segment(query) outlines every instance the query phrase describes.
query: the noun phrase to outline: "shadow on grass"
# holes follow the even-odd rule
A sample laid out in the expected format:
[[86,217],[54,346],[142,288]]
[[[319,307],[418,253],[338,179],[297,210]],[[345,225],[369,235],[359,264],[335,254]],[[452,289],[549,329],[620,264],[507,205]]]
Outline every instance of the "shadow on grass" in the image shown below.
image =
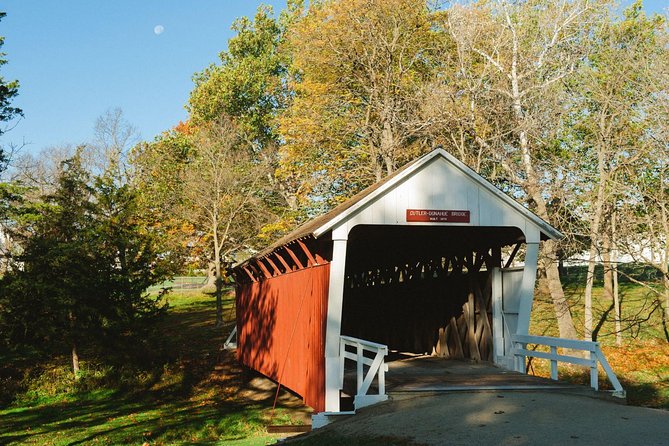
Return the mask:
[[158,439],[162,441],[178,440],[189,441],[243,438],[253,433],[262,423],[262,415],[258,406],[236,403],[228,401],[204,405],[186,398],[180,401],[163,402],[150,399],[136,400],[118,397],[99,401],[65,403],[4,412],[2,416],[4,427],[0,429],[0,443],[22,443],[30,439],[36,443],[83,444],[96,439],[104,443],[117,444]]
[[[268,408],[272,405],[275,387],[256,388],[255,376],[239,366],[234,353],[223,350],[222,345],[231,327],[215,328],[215,300],[202,296],[175,296],[176,303],[164,319],[157,324],[147,345],[154,350],[145,352],[144,361],[128,365],[144,371],[150,378],[138,383],[105,387],[67,395],[67,401],[42,404],[37,402],[0,410],[0,444],[22,443],[72,445],[93,442],[104,444],[142,443],[161,444],[176,442],[197,443],[241,439],[264,433],[264,427],[270,420]],[[138,346],[138,352],[119,352],[116,358],[103,358],[115,364],[140,358],[143,346]],[[229,295],[223,304],[227,311],[233,304],[234,298]],[[292,398],[284,393],[281,398]]]
[[629,405],[657,408],[669,410],[669,378],[667,378],[655,383],[647,383],[635,382],[622,379],[621,383],[627,392],[627,401]]

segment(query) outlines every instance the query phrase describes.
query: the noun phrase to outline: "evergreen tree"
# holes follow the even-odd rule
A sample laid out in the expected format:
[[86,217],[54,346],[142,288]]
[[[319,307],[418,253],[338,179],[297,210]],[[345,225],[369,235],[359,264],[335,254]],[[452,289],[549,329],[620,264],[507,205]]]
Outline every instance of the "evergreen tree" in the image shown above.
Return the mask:
[[81,167],[80,150],[74,157],[64,162],[56,191],[47,197],[33,233],[27,240],[15,268],[4,276],[0,285],[0,325],[11,345],[34,345],[49,351],[59,351],[66,345],[71,352],[74,375],[79,371],[79,355],[81,347],[122,348],[126,341],[142,331],[164,308],[160,303],[160,297],[150,297],[144,292],[150,285],[164,280],[169,270],[169,259],[159,253],[151,235],[143,230],[137,222],[137,197],[128,185],[119,186],[108,176],[94,179]]
[[[17,80],[9,81],[5,80],[0,73],[0,122],[7,122],[17,116],[22,116],[23,114],[21,109],[11,106],[11,102],[18,93],[19,84]],[[0,171],[5,170],[7,159],[3,149],[0,146]],[[6,64],[7,60],[5,59],[6,53],[0,52],[0,67]],[[0,35],[0,49],[4,43],[4,37]],[[0,20],[7,15],[5,12],[0,12]],[[6,130],[0,125],[0,134],[1,136]]]

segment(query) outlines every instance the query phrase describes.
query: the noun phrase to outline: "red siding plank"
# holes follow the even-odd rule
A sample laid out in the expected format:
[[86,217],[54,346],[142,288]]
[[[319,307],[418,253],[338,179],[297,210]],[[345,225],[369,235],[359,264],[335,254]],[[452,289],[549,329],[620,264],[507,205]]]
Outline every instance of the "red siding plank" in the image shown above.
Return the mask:
[[258,371],[302,396],[305,403],[319,412],[324,410],[325,384],[324,355],[325,333],[329,279],[329,263],[285,274],[257,282],[237,285],[238,352],[240,360],[243,364]]

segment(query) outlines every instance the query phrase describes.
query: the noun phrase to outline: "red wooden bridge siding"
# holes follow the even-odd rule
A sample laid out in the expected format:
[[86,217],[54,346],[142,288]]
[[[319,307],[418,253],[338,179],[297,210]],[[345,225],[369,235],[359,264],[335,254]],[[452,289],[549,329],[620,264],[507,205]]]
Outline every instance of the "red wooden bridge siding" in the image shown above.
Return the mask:
[[238,351],[240,361],[245,365],[260,372],[302,396],[306,404],[318,412],[325,411],[325,372],[324,353],[328,290],[330,269],[329,263],[292,272],[256,282],[238,284],[237,291]]

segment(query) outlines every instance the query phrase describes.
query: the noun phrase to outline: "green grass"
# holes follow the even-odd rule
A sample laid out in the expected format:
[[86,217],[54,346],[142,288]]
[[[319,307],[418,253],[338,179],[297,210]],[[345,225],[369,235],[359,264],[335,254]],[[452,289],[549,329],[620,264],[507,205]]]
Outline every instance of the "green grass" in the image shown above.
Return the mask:
[[[172,295],[168,298],[172,308],[156,330],[153,344],[163,351],[149,355],[164,359],[164,363],[147,368],[106,366],[94,362],[84,363],[84,373],[76,383],[70,376],[67,358],[58,358],[40,368],[42,375],[25,377],[22,390],[15,395],[14,403],[0,409],[0,444],[72,445],[79,444],[113,445],[120,444],[179,445],[184,444],[227,444],[250,445],[273,443],[278,437],[267,434],[265,425],[298,423],[291,410],[278,408],[272,419],[271,410],[273,392],[265,392],[252,400],[238,396],[240,390],[248,388],[248,374],[239,367],[233,354],[221,349],[230,327],[221,330],[214,327],[215,306],[213,298],[195,293]],[[233,299],[229,295],[225,302],[226,318],[232,314]]]
[[48,404],[32,407],[24,407],[5,410],[0,415],[6,428],[0,430],[0,440],[9,444],[69,445],[74,444],[134,444],[147,442],[151,444],[218,444],[227,440],[266,441],[271,438],[264,434],[262,409],[258,407],[231,406],[224,408],[213,405],[202,405],[196,400],[173,401],[169,402],[149,399],[136,400],[105,396],[95,399],[80,399],[75,402]]
[[[633,343],[640,340],[644,341],[665,340],[661,318],[661,310],[656,304],[657,294],[646,288],[628,282],[620,284],[620,293],[622,312],[622,335],[625,343]],[[534,334],[549,336],[558,336],[557,324],[551,300],[547,290],[540,286],[535,296],[530,331]],[[593,289],[593,317],[595,326],[608,310],[605,320],[599,332],[597,340],[605,345],[611,345],[615,343],[615,327],[614,316],[609,298],[605,298],[602,286],[597,284]],[[570,305],[570,310],[577,330],[582,336],[584,323],[584,282],[570,281],[564,287],[565,295]]]
[[[615,325],[612,312],[608,314],[599,332],[598,338],[607,359],[627,393],[628,404],[666,409],[669,410],[669,344],[666,340],[662,328],[660,308],[653,309],[653,302],[656,296],[649,290],[629,282],[622,282],[620,288],[622,300],[622,317],[623,321],[622,346],[616,346]],[[535,299],[530,330],[531,334],[550,336],[559,336],[553,307],[548,293],[540,289]],[[566,281],[565,294],[572,305],[570,310],[579,335],[583,334],[583,284],[584,274],[572,274],[571,279]],[[559,366],[559,378],[568,381],[589,384],[589,370],[580,367],[564,364]],[[611,304],[604,296],[601,284],[596,283],[593,293],[593,310],[595,325],[601,319]],[[534,358],[533,363],[533,373],[543,376],[550,376],[548,361]],[[600,369],[600,382],[603,388],[609,388],[608,381]]]
[[[203,444],[262,445],[275,442],[281,435],[268,435],[266,429],[267,424],[300,424],[304,422],[304,411],[280,407],[272,417],[273,391],[254,389],[247,374],[238,366],[234,355],[220,349],[233,324],[228,324],[221,330],[214,327],[215,305],[213,297],[195,292],[181,292],[167,296],[171,308],[145,345],[136,346],[136,352],[118,352],[115,358],[96,356],[92,353],[83,355],[83,373],[77,382],[71,377],[68,357],[59,357],[45,360],[33,351],[0,358],[0,411],[0,444],[70,445],[87,444],[179,445],[184,444]],[[650,320],[640,325],[639,330],[626,332],[624,348],[614,347],[610,321],[605,323],[600,336],[606,354],[628,392],[628,401],[633,404],[669,409],[669,344],[659,338],[659,321],[654,314]],[[411,445],[411,440],[399,437],[342,438],[330,432],[309,437],[305,444],[388,444]],[[535,334],[557,335],[552,307],[546,294],[539,292],[536,300],[531,331]],[[624,283],[624,308],[628,315],[638,313],[645,308],[648,297],[643,289]],[[577,324],[582,325],[582,313],[577,282],[566,288],[571,299],[579,304],[572,308]],[[587,383],[588,375],[582,369],[562,367],[561,378]],[[234,312],[232,295],[227,295],[224,304],[224,319],[231,322]],[[606,305],[598,287],[595,294],[596,317]],[[547,373],[547,366],[537,362],[534,371]]]

